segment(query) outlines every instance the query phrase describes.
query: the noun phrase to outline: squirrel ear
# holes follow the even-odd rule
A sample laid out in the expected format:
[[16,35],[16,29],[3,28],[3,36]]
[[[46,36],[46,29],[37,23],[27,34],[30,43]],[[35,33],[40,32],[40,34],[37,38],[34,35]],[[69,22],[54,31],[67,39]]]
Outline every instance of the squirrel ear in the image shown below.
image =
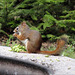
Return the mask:
[[26,26],[26,22],[24,20],[21,24],[21,25]]

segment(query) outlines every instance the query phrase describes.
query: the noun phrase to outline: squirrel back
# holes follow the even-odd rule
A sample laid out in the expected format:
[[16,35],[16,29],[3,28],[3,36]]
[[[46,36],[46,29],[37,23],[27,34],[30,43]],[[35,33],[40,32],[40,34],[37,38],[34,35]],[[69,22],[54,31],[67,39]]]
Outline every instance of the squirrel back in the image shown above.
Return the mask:
[[25,21],[23,21],[19,26],[14,29],[14,34],[13,35],[19,39],[19,40],[25,44],[26,48],[28,53],[37,53],[50,54],[56,55],[61,53],[63,50],[63,48],[66,42],[67,38],[68,37],[63,36],[63,37],[60,38],[62,39],[57,40],[57,48],[53,51],[40,51],[40,50],[42,43],[42,38],[40,32],[39,32],[35,30],[31,30],[28,25],[27,25]]

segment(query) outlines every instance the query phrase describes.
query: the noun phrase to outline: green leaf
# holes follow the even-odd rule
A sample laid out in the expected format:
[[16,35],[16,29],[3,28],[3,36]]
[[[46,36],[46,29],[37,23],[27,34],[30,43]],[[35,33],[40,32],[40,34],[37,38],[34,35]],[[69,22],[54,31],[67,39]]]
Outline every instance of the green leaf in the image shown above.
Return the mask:
[[43,22],[43,27],[44,31],[47,27],[50,27],[49,23],[45,22],[44,24]]
[[71,30],[75,31],[75,28],[72,27]]
[[42,38],[46,38],[46,35],[42,35]]
[[47,29],[45,28],[50,27],[56,22],[56,19],[51,15],[47,12],[48,13],[44,15],[43,20],[44,23],[42,23],[43,27],[43,29]]
[[45,55],[45,57],[49,57],[51,55]]
[[34,14],[30,16],[32,17],[31,18],[36,21],[37,19],[37,18]]
[[65,1],[66,0],[46,0],[46,2],[50,2],[49,3],[51,2],[56,3],[61,3]]
[[33,26],[29,29],[40,31],[39,30],[37,27]]
[[2,26],[1,22],[0,25],[0,29],[1,31]]
[[12,46],[10,51],[18,52],[22,51],[26,51],[25,46],[21,46],[19,43],[19,45],[15,44],[16,45]]
[[47,37],[50,38],[56,37],[55,36],[51,34],[47,34]]

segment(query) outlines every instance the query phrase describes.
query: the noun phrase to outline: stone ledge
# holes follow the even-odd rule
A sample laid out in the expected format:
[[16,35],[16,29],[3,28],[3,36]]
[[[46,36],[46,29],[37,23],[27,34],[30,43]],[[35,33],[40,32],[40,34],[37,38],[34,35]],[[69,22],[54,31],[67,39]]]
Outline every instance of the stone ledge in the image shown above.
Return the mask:
[[20,53],[9,51],[12,49],[10,47],[2,46],[0,46],[0,55],[3,56],[15,58],[20,59],[25,61],[26,60],[39,64],[40,64],[48,68],[49,70],[50,68],[53,72],[53,75],[75,75],[75,59],[69,58],[70,57],[58,56],[48,56],[44,54],[34,54],[30,53],[32,54],[26,53]]

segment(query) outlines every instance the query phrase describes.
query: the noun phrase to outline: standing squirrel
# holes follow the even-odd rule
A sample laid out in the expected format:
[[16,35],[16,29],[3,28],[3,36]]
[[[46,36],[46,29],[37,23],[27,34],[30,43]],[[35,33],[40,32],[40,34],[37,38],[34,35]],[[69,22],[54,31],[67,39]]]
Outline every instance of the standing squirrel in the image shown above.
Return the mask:
[[57,48],[53,51],[42,51],[40,50],[42,43],[42,38],[40,32],[39,32],[35,30],[31,30],[28,25],[27,25],[25,21],[23,21],[19,26],[15,28],[13,32],[14,32],[13,36],[17,37],[23,44],[24,42],[24,44],[26,47],[27,52],[24,53],[36,53],[49,54],[56,55],[60,54],[63,50],[63,48],[66,42],[66,38],[62,37],[61,39],[57,40]]

